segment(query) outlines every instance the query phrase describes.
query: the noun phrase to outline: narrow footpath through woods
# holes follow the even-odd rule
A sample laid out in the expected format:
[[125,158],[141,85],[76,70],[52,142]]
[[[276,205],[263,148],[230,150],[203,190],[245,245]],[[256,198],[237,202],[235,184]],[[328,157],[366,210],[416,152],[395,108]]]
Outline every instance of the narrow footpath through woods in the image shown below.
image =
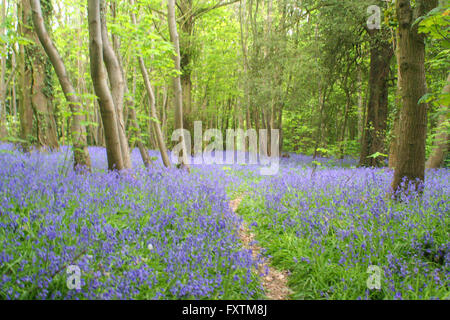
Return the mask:
[[[269,300],[289,300],[289,295],[291,291],[287,285],[289,276],[287,271],[280,271],[270,266],[270,259],[265,258],[263,263],[259,264],[259,268],[258,273],[263,275],[261,278],[261,282],[263,286],[265,294]],[[253,258],[256,259],[261,253],[263,249],[257,245],[255,238],[255,234],[251,232],[244,220],[239,230],[239,236],[245,249],[251,250]],[[243,196],[240,196],[230,202],[230,208],[236,215],[240,204],[243,200]]]

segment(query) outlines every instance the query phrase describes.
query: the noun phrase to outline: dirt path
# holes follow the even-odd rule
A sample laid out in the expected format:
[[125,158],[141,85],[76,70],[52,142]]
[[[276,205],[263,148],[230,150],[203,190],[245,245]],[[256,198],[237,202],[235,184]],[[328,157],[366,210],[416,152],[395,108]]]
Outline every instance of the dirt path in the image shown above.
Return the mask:
[[[262,283],[265,293],[269,300],[288,300],[289,298],[290,290],[287,285],[288,279],[288,273],[285,271],[279,271],[270,266],[270,260],[266,259],[264,263],[259,265],[259,273],[264,274],[268,271],[267,275],[261,278]],[[255,235],[249,230],[248,226],[244,223],[239,230],[239,236],[244,246],[244,248],[252,250],[252,254],[254,259],[260,254],[262,248],[255,244]],[[230,202],[230,207],[235,214],[243,198],[242,196]]]

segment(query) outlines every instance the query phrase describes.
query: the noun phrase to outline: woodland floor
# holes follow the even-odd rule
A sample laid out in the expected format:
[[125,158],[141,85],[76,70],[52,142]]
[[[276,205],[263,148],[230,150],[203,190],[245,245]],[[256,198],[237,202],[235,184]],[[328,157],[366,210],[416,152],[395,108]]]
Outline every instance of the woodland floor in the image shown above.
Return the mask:
[[[106,151],[101,148],[89,148],[94,169],[89,173],[75,173],[72,169],[70,148],[62,148],[59,152],[23,154],[12,145],[0,145],[0,299],[179,299],[246,300],[369,299],[446,299],[450,297],[450,169],[427,171],[423,194],[405,193],[398,200],[391,196],[390,184],[394,173],[388,169],[370,169],[356,168],[353,160],[313,159],[307,156],[292,154],[290,158],[281,160],[279,174],[272,176],[261,176],[258,165],[213,166],[209,165],[192,166],[190,174],[178,169],[166,169],[158,161],[149,169],[144,168],[137,149],[132,155],[134,169],[120,174],[107,172]],[[68,266],[80,268],[80,289],[68,287]],[[159,153],[151,150],[150,155],[157,159]],[[380,274],[369,273],[374,267]]]

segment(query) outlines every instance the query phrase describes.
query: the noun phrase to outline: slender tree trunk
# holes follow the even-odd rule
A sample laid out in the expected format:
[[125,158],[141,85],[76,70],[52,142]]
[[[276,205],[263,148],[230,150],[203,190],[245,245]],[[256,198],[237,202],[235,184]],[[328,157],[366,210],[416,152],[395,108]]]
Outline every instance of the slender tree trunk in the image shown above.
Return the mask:
[[[7,58],[6,49],[6,44],[4,41],[1,46],[2,55],[1,58],[0,93],[0,141],[4,139],[7,135],[6,124],[6,103],[5,105],[6,97],[6,91],[7,91],[5,78],[6,72],[6,56]],[[6,14],[6,1],[4,0],[1,3],[1,23],[2,23],[0,31],[1,36],[6,36],[5,32]]]
[[[28,63],[26,63],[24,43],[19,43],[19,55],[18,59],[19,73],[19,105],[20,127],[20,137],[22,141],[22,146],[25,151],[27,151],[32,137],[33,113],[31,106],[31,71]],[[20,35],[25,36],[26,30],[26,22],[29,16],[25,15],[24,8],[24,2],[20,1],[18,4],[18,17],[19,15],[18,32]]]
[[89,34],[90,42],[89,46],[90,50],[90,57],[91,75],[96,95],[97,95],[100,108],[106,143],[109,170],[116,170],[120,171],[125,168],[123,160],[115,104],[111,93],[108,86],[106,70],[103,64],[103,47],[102,32],[100,12],[100,0],[88,0],[88,7]]
[[[318,93],[317,114],[317,122],[315,130],[315,138],[314,153],[313,158],[316,159],[318,155],[318,149],[321,145],[322,135],[322,124],[323,112],[325,101],[325,94],[323,88],[323,80],[321,75],[319,75],[318,85],[317,89]],[[319,47],[318,36],[319,28],[317,23],[315,26],[315,36],[316,44],[315,48],[316,58],[317,63],[319,63],[319,52],[320,48]],[[326,88],[325,91],[326,93]]]
[[[251,129],[250,108],[250,99],[249,76],[249,72],[248,49],[248,43],[249,31],[247,17],[247,0],[243,0],[240,6],[240,10],[239,14],[240,20],[241,45],[243,56],[243,82],[244,90],[243,105],[242,109],[245,110],[245,118],[246,126],[245,126],[247,130]],[[244,153],[247,149],[247,144],[244,142],[243,149]],[[242,124],[242,130],[244,127]]]
[[30,0],[33,13],[32,16],[36,31],[40,41],[52,64],[72,113],[72,122],[71,133],[73,146],[74,160],[74,167],[77,168],[80,166],[91,168],[91,163],[89,153],[87,147],[87,143],[85,134],[86,130],[82,124],[83,118],[81,114],[82,110],[81,103],[72,84],[69,79],[64,63],[58,51],[49,36],[45,27],[39,0]]
[[348,89],[348,88],[345,89],[346,93],[346,103],[344,111],[344,119],[340,135],[340,146],[339,157],[340,159],[344,159],[345,153],[346,138],[346,134],[348,123],[349,113],[351,105],[351,95]]
[[[173,58],[176,70],[180,72],[180,53],[179,40],[176,22],[175,11],[175,0],[168,0],[168,20],[170,36],[172,42],[173,42],[175,50],[175,54]],[[173,84],[175,96],[175,129],[183,130],[183,99],[181,81],[179,74],[173,78]],[[187,155],[188,157],[184,136],[181,136],[181,141],[183,148],[182,154],[179,158],[179,163],[182,168],[187,168],[189,171],[189,167],[187,161]]]
[[388,42],[389,36],[388,31],[382,30],[373,30],[369,32],[371,39],[371,47],[370,52],[371,58],[369,80],[369,100],[367,110],[367,116],[365,121],[359,164],[360,166],[373,167],[379,167],[384,165],[384,158],[380,156],[375,158],[370,156],[376,154],[377,152],[382,154],[386,153],[386,148],[384,140],[386,135],[388,112],[388,79],[391,59],[394,53],[391,43]]
[[313,159],[317,158],[319,155],[318,148],[322,147],[323,127],[323,116],[325,105],[326,97],[326,93],[327,89],[322,89],[322,85],[320,81],[319,84],[319,88],[318,99],[319,97],[318,106],[318,122],[316,126],[316,128],[314,154]]
[[167,112],[169,100],[168,89],[166,85],[164,85],[162,110],[162,121],[163,137],[164,141],[167,141]]
[[[12,101],[12,107],[14,119],[16,122],[17,118],[17,111],[16,84],[16,77],[15,75],[12,81],[11,93]],[[12,55],[13,66],[17,67],[16,60],[15,56],[16,56],[15,52],[13,50]]]
[[116,54],[109,41],[106,23],[106,17],[105,2],[104,0],[100,0],[101,32],[103,51],[103,58],[107,71],[111,88],[111,92],[114,104],[121,152],[122,152],[122,159],[124,168],[129,170],[132,166],[128,141],[126,136],[125,125],[123,117],[123,107],[124,103],[125,81],[123,76],[123,72]]
[[[181,36],[179,41],[180,43],[180,70],[182,73],[180,77],[182,92],[183,114],[183,127],[190,132],[193,132],[192,98],[192,72],[191,67],[192,57],[194,52],[192,39],[195,25],[195,16],[193,13],[193,0],[182,0],[177,2],[177,3],[184,14],[180,18],[179,24]],[[191,153],[191,150],[187,151]]]
[[[359,64],[357,67],[357,73],[358,93],[358,132],[362,133],[363,132],[363,128],[365,124],[364,109],[364,100],[362,88],[362,72],[361,67]],[[363,134],[360,139],[361,143],[362,142],[363,136]]]
[[[438,168],[442,166],[446,157],[448,149],[448,143],[449,137],[447,127],[446,129],[445,124],[448,120],[448,110],[449,106],[445,105],[441,105],[442,112],[439,116],[437,127],[437,134],[434,143],[434,149],[431,154],[426,164],[426,168],[433,169]],[[450,94],[450,73],[447,79],[447,83],[443,90],[443,94]]]
[[410,0],[396,0],[396,13],[399,24],[397,32],[397,46],[399,86],[402,105],[400,110],[397,160],[392,188],[395,192],[401,189],[402,180],[406,179],[406,183],[413,182],[417,188],[419,184],[424,181],[425,169],[425,149],[427,122],[427,105],[418,103],[421,97],[425,95],[427,91],[425,73],[425,48],[424,35],[418,33],[418,26],[414,23],[418,17],[424,15],[437,5],[437,1],[427,0],[417,0],[415,11],[411,6]]

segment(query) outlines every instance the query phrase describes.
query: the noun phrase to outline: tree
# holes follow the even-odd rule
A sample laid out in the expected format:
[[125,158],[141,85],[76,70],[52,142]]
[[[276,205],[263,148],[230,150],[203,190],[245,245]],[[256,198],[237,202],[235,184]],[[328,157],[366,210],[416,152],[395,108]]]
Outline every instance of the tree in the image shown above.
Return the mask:
[[[31,107],[31,85],[32,81],[30,64],[26,62],[25,43],[19,43],[18,69],[19,73],[19,107],[20,129],[20,137],[22,141],[22,146],[24,150],[28,149],[30,138],[32,136],[33,120],[33,111]],[[25,10],[26,1],[18,1],[18,34],[25,36],[29,29],[26,26],[30,16],[29,11]]]
[[370,59],[369,90],[369,97],[367,109],[367,114],[362,141],[361,151],[359,163],[360,166],[375,167],[383,166],[384,158],[380,157],[370,157],[377,153],[386,154],[385,139],[387,126],[388,112],[388,78],[390,71],[390,63],[394,53],[393,47],[389,40],[389,31],[384,28],[381,30],[368,30],[370,37]]
[[123,112],[125,88],[125,81],[121,65],[117,56],[109,40],[106,22],[106,13],[105,0],[100,0],[101,35],[103,51],[103,58],[106,68],[111,88],[111,92],[115,109],[118,133],[124,168],[128,169],[132,167],[129,146],[125,130],[125,125],[123,117]]
[[419,33],[416,20],[430,11],[437,5],[437,0],[417,0],[413,8],[410,0],[396,0],[396,13],[398,21],[397,40],[398,82],[401,104],[399,118],[397,154],[395,168],[394,179],[392,185],[393,191],[400,191],[403,179],[407,184],[412,181],[416,188],[424,181],[425,171],[425,148],[427,124],[427,104],[419,101],[427,92],[425,73],[425,36]]
[[[173,56],[173,60],[175,65],[175,68],[178,73],[179,74],[173,77],[173,85],[175,97],[175,129],[180,131],[184,130],[183,125],[183,98],[180,74],[181,73],[180,60],[180,54],[179,39],[176,22],[175,11],[175,0],[168,0],[168,22],[169,26],[170,38],[174,45],[175,53]],[[181,155],[179,155],[179,165],[183,168],[190,169],[187,160],[187,150],[184,135],[181,135],[180,137],[182,149]]]
[[[112,77],[112,72],[117,76],[117,70],[112,69],[116,67],[113,56],[115,52],[111,52],[105,43],[107,35],[101,22],[105,23],[105,19],[101,19],[100,0],[88,0],[88,7],[89,35],[90,43],[89,47],[90,57],[91,75],[94,89],[98,99],[105,136],[109,170],[116,170],[120,171],[127,168],[124,158],[119,129],[119,120],[115,103],[119,103],[123,97],[119,91],[121,84],[116,82],[123,80],[121,75],[116,77]],[[109,79],[115,91],[114,97],[109,88],[107,78],[109,73]],[[108,73],[106,71],[104,65],[106,59],[109,66]],[[104,49],[106,53],[104,58]]]
[[[51,70],[52,66],[48,58],[39,43],[38,36],[32,27],[32,14],[30,5],[30,1],[24,1],[23,8],[25,23],[25,35],[32,43],[25,47],[26,60],[27,68],[30,68],[31,85],[30,90],[30,102],[35,117],[36,125],[36,138],[39,146],[46,146],[53,150],[59,147],[56,129],[52,99],[52,91]],[[52,12],[52,5],[50,0],[43,1],[45,16],[41,15],[43,19],[42,22],[44,25],[49,23],[49,19]]]
[[[0,94],[0,141],[5,138],[7,134],[6,129],[6,108],[4,104],[4,94],[6,91],[5,75],[6,71],[6,43],[3,43],[1,50],[1,65]],[[5,1],[2,1],[0,11],[1,9],[1,21],[2,25],[0,31],[1,36],[4,36],[5,32],[4,28],[6,17],[6,5]]]
[[62,59],[57,49],[50,38],[45,26],[40,3],[40,0],[30,0],[33,21],[38,38],[50,60],[56,73],[61,86],[72,113],[72,126],[71,130],[73,147],[74,161],[75,169],[79,166],[90,168],[91,164],[89,153],[87,147],[86,131],[85,127],[82,123],[84,119],[82,112],[82,105],[70,80],[67,74],[66,68]]

